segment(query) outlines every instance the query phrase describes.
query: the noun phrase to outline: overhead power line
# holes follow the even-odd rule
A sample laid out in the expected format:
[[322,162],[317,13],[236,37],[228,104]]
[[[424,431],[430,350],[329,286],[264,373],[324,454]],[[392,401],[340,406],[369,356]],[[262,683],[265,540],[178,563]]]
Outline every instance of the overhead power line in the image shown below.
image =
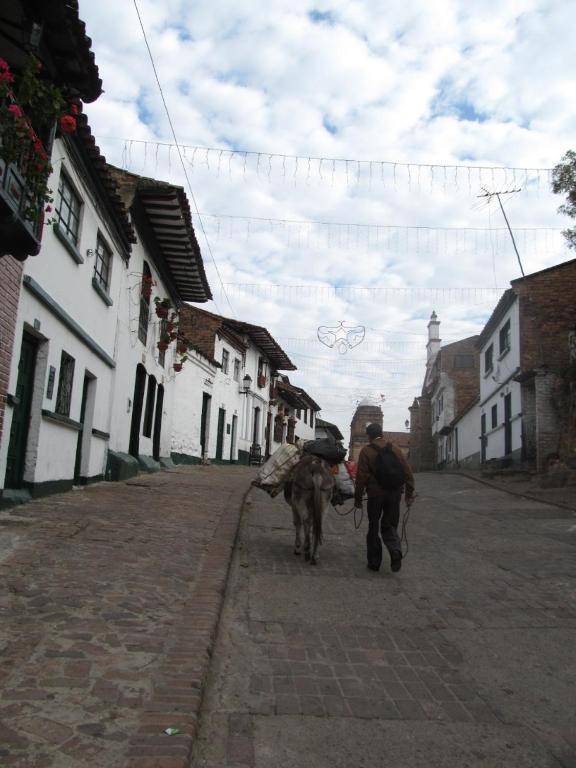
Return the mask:
[[198,206],[190,181],[187,170],[171,116],[159,77],[154,59],[140,12],[137,0],[133,0],[134,5],[144,40],[153,70],[157,85],[159,90],[174,142],[173,146],[176,148],[187,184],[188,190],[194,206],[211,259],[224,294],[233,316],[235,315],[219,271],[199,210]]

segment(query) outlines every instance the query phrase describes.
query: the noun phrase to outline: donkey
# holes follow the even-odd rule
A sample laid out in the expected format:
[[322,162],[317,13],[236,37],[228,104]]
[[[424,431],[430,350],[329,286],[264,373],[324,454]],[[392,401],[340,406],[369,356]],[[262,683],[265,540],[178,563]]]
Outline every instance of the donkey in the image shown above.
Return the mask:
[[[292,471],[285,493],[285,498],[291,504],[295,529],[295,543],[294,554],[299,555],[302,547],[301,538],[301,527],[304,526],[304,559],[314,565],[318,563],[318,547],[322,540],[322,525],[324,512],[330,502],[334,486],[334,478],[330,471],[329,465],[322,459],[312,455],[303,457]],[[311,546],[311,531],[313,542]]]

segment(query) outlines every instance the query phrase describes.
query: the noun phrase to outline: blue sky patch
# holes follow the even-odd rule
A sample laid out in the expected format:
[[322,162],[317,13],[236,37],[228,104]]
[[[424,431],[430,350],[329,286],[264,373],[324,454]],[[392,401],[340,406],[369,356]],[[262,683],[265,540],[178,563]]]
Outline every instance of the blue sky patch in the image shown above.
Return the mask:
[[332,135],[335,135],[338,131],[337,126],[333,123],[332,123],[327,115],[324,115],[322,123],[324,128],[328,132]]
[[308,13],[308,15],[311,21],[317,24],[321,24],[323,23],[332,26],[337,22],[333,13],[329,11],[321,11],[314,9]]

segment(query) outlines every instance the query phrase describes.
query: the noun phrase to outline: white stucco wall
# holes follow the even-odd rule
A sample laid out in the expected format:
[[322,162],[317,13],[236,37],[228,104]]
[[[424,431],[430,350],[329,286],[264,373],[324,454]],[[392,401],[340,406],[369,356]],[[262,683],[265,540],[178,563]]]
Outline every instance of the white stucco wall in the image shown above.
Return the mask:
[[[40,254],[25,261],[24,275],[32,278],[82,329],[115,363],[115,368],[108,365],[96,354],[24,285],[21,292],[8,391],[15,392],[22,334],[25,327],[35,335],[39,342],[35,391],[29,432],[24,481],[33,483],[73,478],[78,432],[68,426],[55,423],[42,416],[41,410],[55,411],[61,356],[63,350],[76,360],[69,419],[79,421],[85,372],[95,379],[90,386],[80,475],[89,479],[104,474],[107,449],[128,452],[136,365],[140,363],[165,387],[160,456],[170,456],[173,397],[175,375],[172,365],[175,353],[174,344],[167,350],[165,367],[159,366],[157,346],[159,323],[154,311],[153,296],[167,297],[168,293],[152,260],[140,241],[134,246],[128,263],[121,256],[121,248],[84,174],[76,168],[64,142],[56,140],[53,151],[53,172],[48,185],[57,193],[60,175],[64,172],[82,201],[77,252],[84,262],[78,264],[52,228],[46,225]],[[138,339],[139,296],[143,266],[145,258],[157,283],[153,290],[148,337],[145,347]],[[108,293],[113,304],[108,305],[92,285],[98,232],[103,237],[112,253],[111,270]],[[0,448],[0,482],[4,483],[12,410],[7,407],[3,442]],[[140,436],[140,455],[153,455],[153,439]],[[53,396],[48,400],[46,386],[50,365],[56,368]],[[91,434],[91,428],[110,434],[110,439]]]
[[[517,299],[502,319],[498,326],[480,350],[480,395],[479,420],[482,414],[486,414],[486,460],[505,456],[504,398],[507,394],[511,394],[511,409],[512,453],[520,451],[522,443],[521,385],[513,380],[513,376],[519,371],[520,362],[519,307]],[[509,319],[510,321],[510,350],[501,356],[499,349],[499,331]],[[493,369],[489,373],[485,369],[485,351],[493,344]],[[494,404],[497,409],[497,426],[493,429],[491,415]]]
[[460,419],[454,425],[452,453],[451,457],[451,461],[460,463],[469,461],[475,456],[480,453],[480,409],[476,404]]
[[[167,298],[169,294],[151,257],[138,236],[138,242],[133,245],[129,264],[124,268],[118,298],[118,322],[116,336],[116,366],[110,428],[110,449],[126,453],[129,448],[136,369],[140,363],[145,367],[147,377],[154,376],[156,384],[164,387],[163,413],[160,446],[160,457],[170,456],[173,403],[176,374],[172,368],[176,356],[173,342],[166,351],[164,367],[160,365],[158,347],[160,321],[154,310],[154,297]],[[138,334],[141,281],[145,260],[149,266],[155,285],[152,290],[147,338],[145,345],[140,341]],[[148,384],[147,380],[140,430],[139,454],[152,457],[153,451],[153,439],[143,436],[142,431]]]
[[[218,432],[219,410],[225,410],[222,461],[239,460],[239,450],[248,453],[253,441],[254,418],[255,408],[260,407],[260,418],[257,439],[264,455],[266,445],[265,434],[269,405],[270,365],[267,369],[265,387],[259,388],[257,384],[258,364],[259,357],[265,357],[248,337],[243,338],[248,347],[244,355],[227,340],[216,335],[214,353],[216,362],[221,363],[223,349],[229,352],[229,373],[224,373],[221,368],[212,365],[203,357],[194,353],[191,361],[184,365],[182,372],[177,375],[175,395],[175,415],[172,432],[171,451],[176,454],[184,454],[197,459],[201,458],[200,436],[203,393],[210,395],[210,414],[207,432],[207,443],[206,458],[216,459]],[[252,378],[251,389],[247,395],[240,392],[246,375]],[[234,380],[234,359],[240,360],[239,381]],[[233,434],[233,420],[236,416],[236,435]]]
[[[42,416],[41,410],[55,411],[62,351],[74,358],[75,364],[69,419],[79,421],[85,373],[94,378],[89,393],[82,454],[81,475],[88,478],[104,474],[106,441],[91,435],[92,428],[107,432],[110,424],[109,412],[114,371],[81,340],[64,325],[58,317],[26,287],[25,281],[21,291],[16,323],[14,351],[11,365],[9,391],[15,392],[22,337],[25,328],[38,342],[34,393],[24,474],[24,482],[35,483],[73,478],[78,432],[68,426],[52,422]],[[59,139],[54,143],[53,160],[54,169],[48,185],[56,192],[61,172],[65,172],[83,201],[79,237],[78,252],[85,262],[77,264],[50,225],[45,227],[41,251],[38,256],[26,259],[23,276],[28,276],[55,302],[113,359],[115,350],[116,318],[124,267],[115,238],[104,217],[100,215],[91,192],[74,166],[63,142]],[[99,232],[113,252],[110,294],[114,303],[108,307],[93,286],[94,256],[86,252],[96,248],[96,239]],[[0,481],[4,483],[12,410],[9,406],[0,456]],[[48,399],[47,384],[51,365],[56,369],[52,397]]]

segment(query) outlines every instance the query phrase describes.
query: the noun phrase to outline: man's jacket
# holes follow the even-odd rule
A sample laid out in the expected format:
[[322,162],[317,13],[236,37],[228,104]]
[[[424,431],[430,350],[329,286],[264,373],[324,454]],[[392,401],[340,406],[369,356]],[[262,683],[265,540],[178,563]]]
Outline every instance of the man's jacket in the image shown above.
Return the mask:
[[[389,442],[383,436],[372,441],[367,445],[363,447],[359,455],[355,485],[355,502],[357,506],[361,505],[365,489],[369,497],[381,496],[390,493],[377,484],[375,464],[378,450],[382,448]],[[414,495],[415,485],[412,471],[402,451],[391,442],[392,449],[400,461],[405,471],[405,488],[406,498],[410,498]]]

